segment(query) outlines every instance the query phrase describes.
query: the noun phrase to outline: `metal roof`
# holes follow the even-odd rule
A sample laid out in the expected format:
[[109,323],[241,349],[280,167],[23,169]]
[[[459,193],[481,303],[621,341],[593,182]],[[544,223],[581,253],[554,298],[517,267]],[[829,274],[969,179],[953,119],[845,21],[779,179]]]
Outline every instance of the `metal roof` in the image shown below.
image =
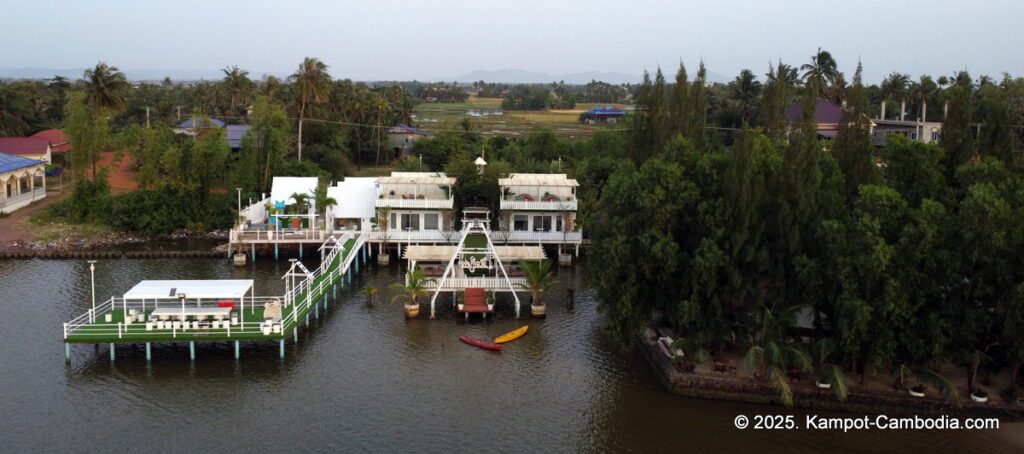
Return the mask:
[[[456,246],[444,246],[412,245],[405,248],[403,254],[403,258],[409,260],[434,262],[439,261],[449,261],[456,250]],[[540,246],[494,246],[495,251],[502,261],[538,261],[546,258],[543,248]]]
[[[825,124],[838,124],[842,121],[843,111],[841,107],[827,100],[819,99],[816,105],[816,109],[814,117],[815,122],[820,125]],[[798,123],[802,121],[802,105],[798,102],[791,105],[785,109],[785,116],[790,123]]]
[[29,167],[41,165],[46,165],[43,161],[34,160],[17,156],[0,153],[0,173],[5,173]]
[[443,173],[415,172],[392,172],[391,176],[381,177],[377,178],[377,183],[382,184],[418,184],[455,185],[456,178],[447,176]]
[[2,137],[0,140],[0,153],[4,153],[18,155],[46,155],[50,143],[48,139],[40,137]]
[[579,187],[577,180],[568,178],[566,174],[540,174],[520,173],[518,174],[510,174],[508,178],[499,179],[499,186],[542,186],[565,187]]
[[226,128],[226,138],[231,149],[235,150],[240,149],[242,140],[252,126],[249,125],[228,125]]
[[599,106],[585,112],[587,114],[593,116],[611,116],[616,117],[625,115],[625,112],[621,109],[617,107],[613,106]]
[[[211,118],[207,118],[204,122],[201,118],[199,121],[199,129],[205,129],[211,127],[211,124],[215,126],[223,128],[226,124],[222,121],[217,119]],[[193,129],[192,117],[179,124],[179,128],[184,129]]]
[[414,134],[427,136],[431,135],[428,132],[414,128],[405,124],[400,123],[388,129],[387,134]]
[[64,132],[59,129],[48,129],[36,133],[31,136],[32,137],[44,138],[48,140],[50,144],[52,152],[57,153],[65,153],[71,149],[69,140]]
[[254,280],[145,280],[138,283],[124,295],[124,299],[177,299],[179,294],[183,294],[189,299],[202,298],[206,299],[227,298],[242,298],[252,289]]

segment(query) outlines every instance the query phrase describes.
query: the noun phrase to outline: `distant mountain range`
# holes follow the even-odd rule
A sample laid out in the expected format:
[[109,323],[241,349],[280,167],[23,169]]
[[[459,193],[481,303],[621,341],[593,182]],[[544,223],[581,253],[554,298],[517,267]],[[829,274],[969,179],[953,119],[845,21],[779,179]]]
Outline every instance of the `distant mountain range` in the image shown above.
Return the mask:
[[[515,69],[502,69],[500,70],[477,70],[452,78],[434,79],[440,81],[470,83],[482,80],[486,82],[543,84],[562,81],[568,84],[585,84],[593,80],[601,81],[614,84],[637,83],[641,81],[643,75],[617,72],[608,72],[590,71],[556,74]],[[158,81],[168,77],[175,81],[208,80],[220,80],[224,74],[219,70],[144,69],[124,69],[127,79],[134,81]],[[49,79],[55,76],[60,76],[73,80],[82,78],[85,68],[10,68],[0,67],[0,78],[17,79]],[[724,83],[731,79],[710,71],[707,76],[710,81]],[[260,78],[265,73],[253,72],[249,77]],[[280,77],[286,77],[286,74],[268,73]],[[666,78],[670,80],[674,73],[666,73]]]

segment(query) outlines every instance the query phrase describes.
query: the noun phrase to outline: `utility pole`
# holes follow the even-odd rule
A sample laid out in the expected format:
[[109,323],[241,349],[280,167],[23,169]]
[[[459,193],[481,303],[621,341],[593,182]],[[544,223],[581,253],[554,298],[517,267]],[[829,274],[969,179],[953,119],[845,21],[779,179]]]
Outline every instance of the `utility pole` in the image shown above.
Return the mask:
[[150,128],[150,107],[148,106],[147,105],[145,109],[146,111],[146,125],[147,129]]
[[177,120],[180,121],[181,115],[181,106],[177,106]]

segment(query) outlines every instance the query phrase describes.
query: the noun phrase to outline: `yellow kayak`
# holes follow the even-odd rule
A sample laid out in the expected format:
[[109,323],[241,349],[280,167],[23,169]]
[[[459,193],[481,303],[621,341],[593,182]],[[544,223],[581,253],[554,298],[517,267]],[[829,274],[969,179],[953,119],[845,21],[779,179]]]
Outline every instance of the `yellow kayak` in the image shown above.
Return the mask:
[[501,344],[513,341],[521,337],[527,333],[528,329],[528,325],[514,330],[496,338],[494,341],[496,343]]

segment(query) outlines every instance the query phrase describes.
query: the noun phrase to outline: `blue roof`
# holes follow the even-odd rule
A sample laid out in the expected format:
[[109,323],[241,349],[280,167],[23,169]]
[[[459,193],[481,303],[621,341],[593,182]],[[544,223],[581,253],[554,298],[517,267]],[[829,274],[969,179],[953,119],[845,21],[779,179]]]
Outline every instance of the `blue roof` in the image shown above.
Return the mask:
[[[223,121],[216,119],[212,118],[208,118],[206,123],[201,120],[198,122],[201,128],[209,128],[211,124],[222,128],[226,125]],[[192,129],[193,127],[192,118],[190,118],[180,124],[178,128],[187,129]]]
[[43,164],[43,162],[36,160],[0,153],[0,173],[5,173],[24,168]]
[[625,112],[617,107],[613,106],[599,106],[587,111],[587,114],[599,116],[624,116]]
[[226,125],[226,137],[231,149],[235,150],[240,149],[242,140],[252,126],[249,125]]
[[431,135],[428,132],[414,128],[405,124],[400,123],[394,126],[388,130],[388,134],[415,134],[427,136]]

